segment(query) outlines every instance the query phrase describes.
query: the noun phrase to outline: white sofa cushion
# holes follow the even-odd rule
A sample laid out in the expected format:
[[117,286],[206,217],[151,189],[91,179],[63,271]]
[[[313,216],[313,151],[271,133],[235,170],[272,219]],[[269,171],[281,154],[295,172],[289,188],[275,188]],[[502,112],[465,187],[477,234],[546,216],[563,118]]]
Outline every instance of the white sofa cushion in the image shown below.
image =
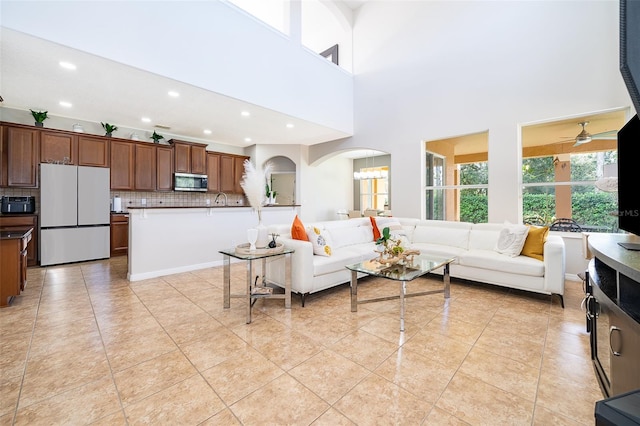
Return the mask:
[[503,255],[491,250],[471,250],[461,253],[458,262],[461,265],[500,272],[504,272],[522,275],[540,277],[544,276],[545,269],[543,262],[529,257],[523,256],[512,257]]
[[457,258],[462,254],[466,252],[466,250],[459,248],[444,245],[428,243],[415,243],[411,245],[412,249],[420,250],[420,254],[428,257],[443,258],[456,257],[453,263],[458,263]]
[[419,243],[428,243],[455,247],[463,249],[467,249],[469,245],[469,236],[472,224],[463,222],[448,222],[427,220],[418,222],[412,235],[412,244]]
[[345,270],[347,265],[372,259],[376,257],[374,250],[375,244],[372,242],[364,244],[354,245],[335,250],[331,257],[313,256],[313,270],[314,276],[317,276]]
[[469,250],[494,250],[498,240],[499,234],[503,226],[499,224],[481,223],[483,224],[473,224],[469,240]]
[[330,234],[334,249],[338,249],[349,246],[371,242],[373,242],[373,230],[369,223],[369,226],[343,227],[326,228],[326,231]]

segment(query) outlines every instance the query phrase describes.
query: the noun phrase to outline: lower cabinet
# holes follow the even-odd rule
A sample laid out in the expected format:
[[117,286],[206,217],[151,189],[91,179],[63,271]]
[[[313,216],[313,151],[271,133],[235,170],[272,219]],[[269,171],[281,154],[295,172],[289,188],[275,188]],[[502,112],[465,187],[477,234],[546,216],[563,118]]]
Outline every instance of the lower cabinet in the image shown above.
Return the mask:
[[0,240],[0,307],[7,307],[12,297],[20,295],[25,288],[27,281],[27,248],[34,232],[33,228],[14,231],[7,231],[3,230]]
[[110,222],[110,253],[111,257],[124,255],[128,255],[128,236],[129,218],[127,214],[112,214]]
[[39,262],[38,256],[39,250],[38,243],[38,216],[34,214],[17,214],[13,215],[0,215],[0,227],[4,230],[15,230],[27,228],[33,228],[34,230],[31,237],[31,241],[28,246],[26,255],[27,259],[27,266],[37,266]]

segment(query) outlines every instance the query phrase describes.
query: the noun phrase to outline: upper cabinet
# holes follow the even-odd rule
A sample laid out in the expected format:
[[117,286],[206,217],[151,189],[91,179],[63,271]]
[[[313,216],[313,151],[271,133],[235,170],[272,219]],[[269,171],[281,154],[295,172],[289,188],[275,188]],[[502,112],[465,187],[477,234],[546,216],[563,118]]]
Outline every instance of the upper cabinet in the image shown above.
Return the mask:
[[161,191],[171,191],[173,188],[173,157],[174,153],[173,148],[167,146],[159,145],[156,148],[156,190]]
[[207,152],[207,165],[208,187],[208,192],[220,192],[220,160],[221,154],[212,152]]
[[0,180],[1,186],[34,188],[38,186],[39,142],[39,130],[25,126],[3,126],[2,137],[2,147],[0,151],[2,155],[1,164],[2,164]]
[[156,167],[157,163],[156,152],[156,147],[154,144],[144,143],[135,143],[135,161],[134,165],[135,183],[135,190],[150,191],[156,191]]
[[176,140],[173,139],[168,142],[173,145],[175,158],[174,159],[174,169],[176,173],[207,174],[207,159],[206,144],[194,143]]
[[0,187],[38,188],[39,163],[55,163],[97,167],[109,167],[111,171],[111,190],[148,191],[173,191],[174,172],[208,175],[208,192],[225,192],[231,194],[243,194],[240,184],[244,170],[243,163],[247,156],[206,151],[207,144],[170,140],[170,145],[162,145],[96,135],[88,135],[62,130],[50,129],[12,123],[0,122]]
[[109,153],[110,139],[102,137],[83,136],[78,136],[78,165],[83,166],[105,167],[109,167],[110,163],[109,158]]
[[77,165],[77,153],[78,139],[77,135],[53,130],[44,130],[40,132],[40,162],[47,163],[55,163]]
[[241,185],[240,185],[244,171],[244,161],[250,157],[228,154],[220,154],[220,191],[227,193],[231,193],[242,194],[243,192]]
[[110,173],[111,185],[111,190],[135,190],[135,177],[134,173],[135,149],[136,144],[126,141],[120,141],[112,140],[110,148],[110,159],[111,169]]

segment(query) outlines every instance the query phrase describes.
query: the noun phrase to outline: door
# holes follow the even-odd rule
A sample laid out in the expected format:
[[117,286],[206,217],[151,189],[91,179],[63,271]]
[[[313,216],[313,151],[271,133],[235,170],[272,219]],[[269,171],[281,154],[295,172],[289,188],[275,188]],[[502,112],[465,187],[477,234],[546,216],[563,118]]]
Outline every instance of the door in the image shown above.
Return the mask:
[[109,225],[110,221],[110,196],[109,192],[110,180],[110,170],[107,168],[79,166],[78,169],[78,225]]
[[43,163],[40,165],[41,183],[41,197],[40,201],[41,221],[41,227],[77,226],[77,166],[50,164]]

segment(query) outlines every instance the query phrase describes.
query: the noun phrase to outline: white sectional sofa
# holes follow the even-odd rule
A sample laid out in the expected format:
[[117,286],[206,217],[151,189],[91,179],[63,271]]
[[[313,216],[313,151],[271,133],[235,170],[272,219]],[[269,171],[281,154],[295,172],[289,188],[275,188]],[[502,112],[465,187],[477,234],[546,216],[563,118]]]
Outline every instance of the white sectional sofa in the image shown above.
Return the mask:
[[[565,270],[565,247],[561,236],[548,235],[545,245],[543,261],[522,255],[511,257],[494,251],[503,224],[476,224],[461,222],[392,218],[378,219],[378,226],[381,232],[386,221],[399,222],[411,248],[419,249],[423,255],[430,255],[438,257],[455,256],[456,260],[450,266],[450,277],[492,284],[523,290],[552,295],[559,295],[563,306]],[[376,257],[372,226],[369,217],[344,220],[309,223],[304,223],[304,227],[315,226],[327,237],[332,252],[331,256],[314,255],[311,242],[291,239],[291,224],[271,225],[268,230],[279,234],[278,241],[296,251],[292,256],[292,291],[301,294],[303,307],[306,295],[320,291],[350,281],[350,272],[344,266]],[[267,276],[276,283],[284,283],[284,271],[276,264],[268,265]],[[442,274],[442,270],[434,272]]]

